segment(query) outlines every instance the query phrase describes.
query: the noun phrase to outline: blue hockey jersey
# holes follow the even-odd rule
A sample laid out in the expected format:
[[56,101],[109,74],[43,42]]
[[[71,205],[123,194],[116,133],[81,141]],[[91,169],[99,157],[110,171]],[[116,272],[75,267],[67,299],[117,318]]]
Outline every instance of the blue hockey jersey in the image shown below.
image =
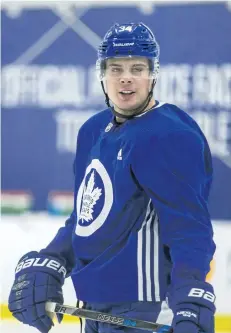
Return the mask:
[[105,303],[133,301],[160,301],[165,299],[168,286],[175,283],[183,283],[188,279],[205,280],[215,249],[213,234],[207,203],[212,177],[212,166],[210,150],[204,135],[191,117],[174,105],[163,103],[157,103],[156,107],[119,125],[115,120],[110,109],[100,112],[89,119],[81,128],[78,135],[75,163],[75,184],[73,213],[66,223],[65,227],[61,228],[55,238],[44,251],[49,251],[66,259],[66,265],[71,275],[77,298],[83,301]]

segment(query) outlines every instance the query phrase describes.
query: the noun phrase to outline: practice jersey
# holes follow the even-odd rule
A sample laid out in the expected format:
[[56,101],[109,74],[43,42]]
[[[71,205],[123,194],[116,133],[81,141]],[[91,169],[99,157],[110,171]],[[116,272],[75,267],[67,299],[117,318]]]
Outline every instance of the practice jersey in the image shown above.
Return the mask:
[[212,178],[212,167],[211,156],[208,144],[198,125],[191,117],[174,105],[157,102],[156,106],[147,112],[119,124],[115,120],[109,108],[91,117],[81,128],[78,135],[75,168],[74,212],[68,221],[48,247],[50,252],[55,252],[66,258],[67,264],[72,268],[71,275],[77,298],[83,301],[98,303],[137,301],[150,301],[157,302],[165,299],[167,290],[170,284],[179,284],[193,278],[204,280],[209,270],[209,265],[214,253],[213,231],[207,206],[207,202]]

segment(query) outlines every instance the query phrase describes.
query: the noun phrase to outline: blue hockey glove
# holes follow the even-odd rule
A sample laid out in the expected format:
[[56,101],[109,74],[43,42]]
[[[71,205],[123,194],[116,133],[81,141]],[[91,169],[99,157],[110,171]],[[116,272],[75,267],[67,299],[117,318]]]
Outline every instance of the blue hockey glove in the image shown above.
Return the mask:
[[175,288],[168,295],[168,301],[174,315],[172,325],[174,333],[214,333],[214,324],[215,304],[214,306],[215,298],[213,288],[211,285],[205,282],[197,281],[191,282],[187,285]]
[[[45,308],[45,304],[47,300],[63,303],[62,285],[63,285],[66,274],[66,270],[63,264],[62,260],[53,257],[49,255],[41,254],[34,251],[25,255],[19,262],[15,271],[15,280],[9,296],[9,309],[16,318],[20,321],[36,328],[42,333],[47,333],[54,324],[50,317],[47,314]],[[58,317],[60,323],[63,317]]]

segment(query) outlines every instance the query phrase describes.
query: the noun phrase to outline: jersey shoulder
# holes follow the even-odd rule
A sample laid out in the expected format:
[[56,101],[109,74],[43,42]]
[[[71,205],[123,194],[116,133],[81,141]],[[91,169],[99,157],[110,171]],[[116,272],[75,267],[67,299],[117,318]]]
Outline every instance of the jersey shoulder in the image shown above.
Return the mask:
[[[175,105],[166,103],[160,103],[157,107],[142,116],[143,123],[140,122],[142,135],[136,135],[137,139],[135,142],[134,156],[134,160],[140,161],[149,160],[153,160],[155,164],[162,157],[169,161],[169,165],[173,164],[173,161],[182,161],[183,155],[185,161],[194,159],[194,161],[204,161],[206,170],[209,175],[212,173],[212,158],[210,148],[205,136],[196,121],[187,113]],[[144,154],[146,154],[146,158],[142,157]]]
[[199,147],[202,149],[204,146],[209,153],[210,151],[209,145],[204,134],[194,119],[188,114],[176,105],[167,103],[159,103],[156,107],[140,117],[140,122],[137,118],[136,128],[133,134],[135,146],[142,150],[144,146],[150,149],[160,145],[166,145],[170,148],[180,151],[181,146]]
[[187,113],[176,105],[168,103],[164,103],[162,102],[157,105],[154,109],[146,114],[143,118],[145,124],[143,124],[150,134],[159,137],[164,137],[168,135],[173,132],[186,131],[191,132],[200,136],[204,136],[202,131],[199,126],[193,118]]

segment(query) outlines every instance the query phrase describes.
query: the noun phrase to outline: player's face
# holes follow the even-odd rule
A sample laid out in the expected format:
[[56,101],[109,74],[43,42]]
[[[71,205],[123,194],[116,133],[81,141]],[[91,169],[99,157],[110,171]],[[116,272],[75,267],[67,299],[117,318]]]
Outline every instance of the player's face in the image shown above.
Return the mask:
[[114,106],[115,110],[121,113],[128,115],[132,115],[133,110],[143,105],[143,104],[147,98],[151,85],[152,81],[150,77],[150,73],[148,63],[148,59],[140,57],[132,58],[112,58],[107,60],[106,67],[105,84],[107,93],[110,99]]

